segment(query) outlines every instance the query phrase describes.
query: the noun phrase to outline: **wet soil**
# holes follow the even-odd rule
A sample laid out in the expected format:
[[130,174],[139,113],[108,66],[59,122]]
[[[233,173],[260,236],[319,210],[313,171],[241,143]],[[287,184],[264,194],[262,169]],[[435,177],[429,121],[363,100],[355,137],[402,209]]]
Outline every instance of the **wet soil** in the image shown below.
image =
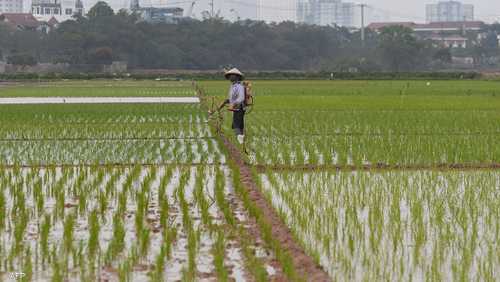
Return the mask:
[[[253,165],[254,168],[259,172],[274,171],[279,172],[288,171],[309,172],[321,170],[342,170],[361,171],[384,170],[463,170],[481,170],[500,169],[500,163],[490,163],[468,164],[446,164],[424,165],[391,165],[380,163],[377,164],[356,166],[352,165],[313,165],[315,164],[307,165]],[[249,164],[245,164],[248,166],[252,166]]]
[[[281,220],[271,205],[269,204],[253,178],[252,175],[251,167],[246,164],[240,150],[222,134],[220,134],[225,146],[228,150],[231,157],[239,167],[241,178],[241,182],[248,191],[249,197],[263,213],[272,229],[273,238],[277,239],[280,243],[283,249],[287,251],[291,255],[295,269],[298,275],[308,281],[332,281],[328,275],[310,256],[306,254],[304,250],[294,239],[290,230]],[[260,231],[255,224],[250,230],[251,235],[260,236]],[[276,279],[276,281],[288,281],[284,276],[284,280]]]

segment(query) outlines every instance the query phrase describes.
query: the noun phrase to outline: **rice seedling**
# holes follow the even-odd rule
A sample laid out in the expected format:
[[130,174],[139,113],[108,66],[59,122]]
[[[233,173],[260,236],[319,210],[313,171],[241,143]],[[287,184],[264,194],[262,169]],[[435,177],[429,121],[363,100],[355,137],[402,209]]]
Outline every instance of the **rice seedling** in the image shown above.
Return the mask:
[[[436,82],[432,90],[415,82],[371,82],[317,82],[315,88],[308,87],[310,82],[269,82],[257,82],[255,91],[263,93],[261,102],[247,118],[248,162],[262,173],[253,175],[280,216],[309,255],[329,272],[333,280],[471,280],[494,281],[500,264],[497,247],[500,232],[498,194],[500,180],[497,172],[492,170],[439,172],[431,169],[443,166],[487,166],[500,162],[498,98],[490,96],[491,82]],[[0,107],[0,217],[0,272],[26,270],[32,280],[73,280],[94,281],[102,278],[127,281],[198,280],[204,274],[222,281],[234,280],[240,266],[258,282],[273,279],[265,258],[257,257],[254,238],[248,235],[235,206],[239,199],[250,217],[255,218],[261,232],[264,246],[280,264],[280,270],[291,280],[298,280],[291,258],[273,236],[265,215],[256,206],[243,186],[234,164],[227,164],[228,155],[207,120],[203,105],[82,105],[77,112],[69,106],[26,105]],[[155,83],[126,81],[121,84],[97,82],[47,83],[46,88],[29,86],[1,91],[8,96],[50,95],[170,96],[194,94],[190,84],[181,82]],[[207,95],[214,95],[227,85],[216,82],[203,82]],[[366,169],[392,166],[401,170],[372,171]],[[231,122],[225,118],[222,129],[229,132]],[[243,262],[229,255],[237,248]]]
[[[436,172],[432,171],[398,172],[340,172],[300,172],[279,174],[271,172],[261,176],[264,189],[275,206],[283,211],[281,215],[309,252],[318,254],[319,261],[330,273],[334,279],[362,279],[368,277],[375,280],[386,279],[406,280],[412,277],[446,279],[486,279],[478,268],[486,262],[496,264],[500,263],[496,258],[491,261],[479,255],[480,249],[487,250],[493,247],[487,242],[496,238],[494,227],[483,224],[492,216],[490,208],[497,205],[498,199],[495,195],[500,183],[500,175],[496,172]],[[491,198],[484,201],[482,209],[478,205],[478,194],[489,194]],[[361,277],[358,271],[361,266],[365,269]],[[362,200],[367,193],[367,204]],[[307,220],[301,219],[306,212]]]

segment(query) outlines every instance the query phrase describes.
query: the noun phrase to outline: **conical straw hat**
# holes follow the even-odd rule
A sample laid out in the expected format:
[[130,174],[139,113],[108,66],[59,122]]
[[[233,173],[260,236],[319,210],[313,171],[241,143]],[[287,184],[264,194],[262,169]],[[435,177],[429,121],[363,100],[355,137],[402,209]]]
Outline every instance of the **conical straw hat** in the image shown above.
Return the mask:
[[238,70],[237,68],[234,68],[230,70],[225,72],[224,76],[227,78],[225,79],[227,79],[229,75],[233,74],[238,75],[243,78],[244,77],[243,73]]

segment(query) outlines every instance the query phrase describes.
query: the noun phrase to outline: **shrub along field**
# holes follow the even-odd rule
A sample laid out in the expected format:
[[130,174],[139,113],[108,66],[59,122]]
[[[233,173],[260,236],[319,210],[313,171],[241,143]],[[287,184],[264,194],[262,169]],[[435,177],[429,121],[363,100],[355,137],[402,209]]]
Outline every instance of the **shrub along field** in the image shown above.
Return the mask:
[[[258,171],[259,185],[269,201],[309,254],[327,271],[334,281],[389,281],[458,280],[495,281],[500,274],[499,246],[500,238],[500,225],[497,218],[500,213],[500,87],[499,82],[479,81],[254,81],[253,86],[256,104],[247,117],[247,163]],[[227,92],[228,82],[202,82],[206,94],[220,101]],[[223,124],[224,132],[230,132],[230,116],[226,115]]]

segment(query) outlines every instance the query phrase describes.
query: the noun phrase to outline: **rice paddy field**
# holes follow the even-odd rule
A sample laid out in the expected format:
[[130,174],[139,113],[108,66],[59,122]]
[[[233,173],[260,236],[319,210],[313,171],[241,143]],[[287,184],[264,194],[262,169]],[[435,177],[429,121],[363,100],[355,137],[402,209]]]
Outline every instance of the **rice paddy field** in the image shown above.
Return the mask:
[[[247,118],[248,162],[258,171],[259,185],[272,205],[303,247],[328,273],[333,281],[497,281],[500,274],[500,131],[500,84],[495,81],[293,81],[286,82],[260,81],[253,84],[257,103]],[[218,96],[225,84],[207,81],[204,85],[207,95]],[[223,122],[224,130],[230,130],[230,120]]]
[[[206,112],[225,98],[229,84],[223,81],[182,82],[184,81],[71,81],[0,84],[0,97],[178,97],[201,96],[202,104],[0,105],[0,281],[49,281],[471,281],[498,281],[500,271],[500,82],[489,81],[253,81],[256,104],[246,118],[246,154],[236,145],[250,174],[243,175],[227,142],[237,144],[232,134],[230,112],[210,117]],[[264,199],[303,251],[329,279],[315,279],[312,273],[304,273],[286,244],[276,238],[268,211],[261,210],[247,186],[248,181],[255,183]]]
[[[237,194],[242,191],[238,180],[227,163],[227,154],[217,141],[210,129],[206,112],[200,104],[125,104],[51,105],[38,104],[34,105],[0,105],[0,281],[265,281],[282,275],[272,250],[257,236],[250,235],[250,215]],[[192,96],[196,94],[191,82],[77,82],[11,84],[0,88],[0,96],[23,97],[125,96],[129,97],[166,96]]]

